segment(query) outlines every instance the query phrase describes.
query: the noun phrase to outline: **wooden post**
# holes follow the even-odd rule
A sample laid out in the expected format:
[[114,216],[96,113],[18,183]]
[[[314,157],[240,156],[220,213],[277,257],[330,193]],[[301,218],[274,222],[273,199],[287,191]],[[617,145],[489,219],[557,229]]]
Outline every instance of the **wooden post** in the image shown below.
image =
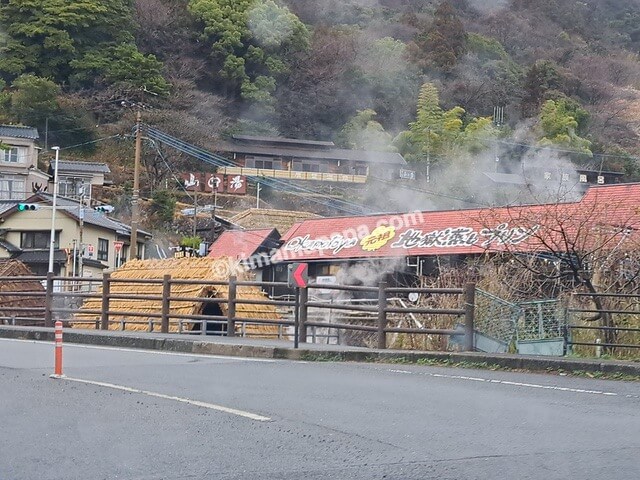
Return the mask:
[[171,288],[171,275],[167,274],[163,276],[162,302],[161,323],[161,333],[168,333],[169,331],[170,296]]
[[227,325],[227,337],[235,337],[235,327],[236,305],[235,301],[237,294],[237,276],[229,276],[228,302]]
[[53,285],[54,287],[53,276],[54,276],[53,272],[48,272],[46,278],[45,308],[45,327],[53,327],[53,316],[52,312],[53,306]]
[[378,297],[378,307],[377,330],[377,349],[386,349],[386,335],[385,330],[387,323],[386,313],[387,303],[387,293],[386,295],[387,282],[383,281],[379,282]]
[[299,336],[299,341],[302,343],[306,343],[307,339],[307,325],[308,309],[307,305],[308,299],[308,288],[302,288],[300,292],[299,307],[299,321],[300,325]]
[[464,299],[465,321],[465,328],[464,351],[473,351],[474,347],[474,326],[475,304],[475,283],[469,283],[464,286]]
[[102,285],[102,294],[101,317],[101,330],[109,330],[109,314],[110,292],[110,273],[103,274]]

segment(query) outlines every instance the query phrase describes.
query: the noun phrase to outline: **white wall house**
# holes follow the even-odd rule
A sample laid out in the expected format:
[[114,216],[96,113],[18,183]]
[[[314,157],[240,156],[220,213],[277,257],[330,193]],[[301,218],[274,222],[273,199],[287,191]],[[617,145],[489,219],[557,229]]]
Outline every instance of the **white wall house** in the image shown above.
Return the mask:
[[[72,199],[58,197],[55,225],[54,274],[66,276],[101,276],[103,272],[115,269],[129,258],[131,235],[131,227]],[[48,269],[52,206],[52,195],[40,193],[31,196],[24,202],[30,205],[37,205],[35,210],[20,211],[16,202],[4,200],[0,202],[0,258],[16,258],[29,266],[38,275],[45,275]],[[152,238],[150,233],[138,230],[138,250],[141,254],[141,258],[145,258],[145,243]]]
[[46,187],[49,177],[45,172],[38,170],[38,150],[35,143],[38,138],[38,130],[32,127],[8,125],[0,125],[0,144],[6,148],[0,149],[0,199],[23,200],[38,190]]

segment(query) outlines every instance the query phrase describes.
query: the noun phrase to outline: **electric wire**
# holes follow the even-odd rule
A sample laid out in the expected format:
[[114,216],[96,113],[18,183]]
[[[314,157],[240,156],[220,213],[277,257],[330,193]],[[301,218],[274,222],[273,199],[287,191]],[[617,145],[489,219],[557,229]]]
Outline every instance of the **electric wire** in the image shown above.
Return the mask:
[[[320,199],[304,195],[302,193],[317,195],[321,193],[316,191],[278,179],[254,175],[247,175],[248,177],[265,185],[280,191],[285,191],[290,194],[302,197],[306,200],[323,206],[332,208],[356,215],[365,213],[367,208],[361,205],[346,201],[337,199]],[[152,127],[145,126],[148,137],[161,142],[184,153],[194,157],[199,160],[217,167],[238,167],[238,165],[222,156],[213,153],[183,141]]]

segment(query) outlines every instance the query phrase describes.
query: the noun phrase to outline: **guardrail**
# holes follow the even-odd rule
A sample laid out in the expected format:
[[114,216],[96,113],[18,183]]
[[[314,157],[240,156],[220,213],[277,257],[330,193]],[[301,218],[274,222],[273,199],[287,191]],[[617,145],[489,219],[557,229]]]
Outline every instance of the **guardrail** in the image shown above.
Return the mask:
[[[213,329],[219,334],[230,336],[245,335],[248,326],[259,325],[276,327],[278,337],[282,338],[287,330],[293,328],[293,338],[296,345],[306,342],[309,329],[326,328],[335,330],[368,332],[375,335],[377,348],[387,348],[387,334],[464,336],[463,349],[472,351],[475,295],[475,284],[469,283],[464,288],[444,289],[390,287],[383,281],[376,286],[310,285],[306,288],[294,290],[293,299],[248,298],[241,290],[249,288],[287,287],[287,283],[239,281],[233,276],[227,282],[175,279],[169,275],[156,279],[121,279],[105,274],[99,283],[100,291],[85,291],[81,285],[90,282],[96,287],[96,278],[58,277],[50,274],[45,277],[0,277],[0,285],[27,281],[38,282],[43,288],[30,291],[9,291],[0,288],[0,321],[13,324],[37,323],[51,328],[56,319],[104,330],[117,328],[123,330],[132,325],[145,326],[147,331],[169,333],[171,324],[176,332],[206,335]],[[412,316],[417,315],[457,317],[464,320],[464,330],[401,327],[389,324],[389,314]],[[389,304],[390,298],[413,292],[431,296],[448,295],[460,297],[459,308],[438,308],[395,306]],[[367,298],[359,304],[348,304],[338,301],[328,302],[309,297],[309,290],[320,290],[347,295],[357,294]],[[353,322],[323,321],[309,314],[309,309],[367,314]],[[217,288],[227,293],[223,296],[178,294],[177,287],[186,285]],[[265,306],[273,315],[250,316],[244,306]],[[193,303],[200,306],[195,313],[182,313],[174,311],[177,303],[181,305]],[[42,305],[14,306],[22,298],[41,299]],[[293,310],[294,317],[275,315],[275,309],[284,307]],[[142,291],[118,292],[116,285],[123,283]],[[80,304],[94,298],[95,308],[80,308]],[[217,314],[205,313],[205,306],[218,305]],[[120,308],[123,300],[136,307]],[[21,317],[15,313],[32,313]],[[93,318],[80,318],[79,314]]]

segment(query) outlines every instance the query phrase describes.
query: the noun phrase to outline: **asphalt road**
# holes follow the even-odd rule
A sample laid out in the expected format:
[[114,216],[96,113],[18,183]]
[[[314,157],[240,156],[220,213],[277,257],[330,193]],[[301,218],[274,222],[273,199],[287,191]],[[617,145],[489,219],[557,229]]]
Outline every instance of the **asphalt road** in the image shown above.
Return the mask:
[[65,379],[52,379],[53,344],[1,339],[0,344],[0,480],[101,479],[400,479],[634,479],[640,478],[640,384],[569,377],[402,365],[315,363],[212,357],[65,345]]

